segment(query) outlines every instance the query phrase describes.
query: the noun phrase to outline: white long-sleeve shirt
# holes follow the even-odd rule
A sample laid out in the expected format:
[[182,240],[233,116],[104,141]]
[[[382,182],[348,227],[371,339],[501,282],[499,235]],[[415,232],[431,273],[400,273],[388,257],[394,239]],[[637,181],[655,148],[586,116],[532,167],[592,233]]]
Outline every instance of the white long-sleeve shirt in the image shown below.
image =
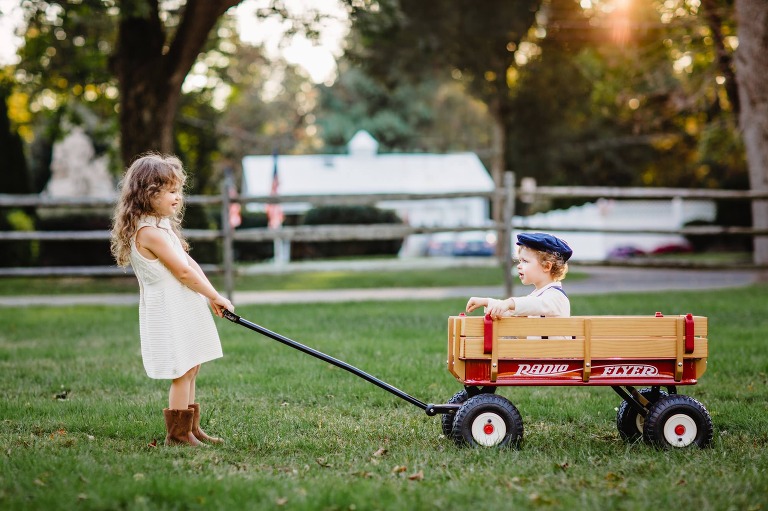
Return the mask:
[[[540,289],[537,289],[527,296],[521,297],[514,297],[515,306],[515,310],[508,310],[502,315],[505,317],[522,316],[537,317],[570,317],[570,302],[562,287],[559,282],[554,282]],[[503,300],[489,299],[489,303],[485,310],[486,314],[489,308]],[[559,340],[571,339],[570,337],[553,336],[548,339]],[[530,336],[526,339],[543,339],[540,337],[536,337]]]
[[[531,294],[521,297],[514,297],[515,306],[515,310],[507,311],[502,315],[505,317],[517,316],[550,317],[570,317],[570,302],[559,282],[553,282],[542,288],[534,290]],[[489,299],[485,312],[490,308],[503,300]]]

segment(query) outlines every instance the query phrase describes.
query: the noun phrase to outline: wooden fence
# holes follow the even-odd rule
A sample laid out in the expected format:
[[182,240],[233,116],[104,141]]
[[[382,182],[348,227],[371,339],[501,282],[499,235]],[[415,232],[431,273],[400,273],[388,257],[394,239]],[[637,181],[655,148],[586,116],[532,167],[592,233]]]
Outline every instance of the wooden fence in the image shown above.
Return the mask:
[[[308,203],[315,207],[326,205],[373,205],[385,201],[412,201],[474,197],[481,197],[493,202],[501,211],[501,220],[490,226],[498,231],[500,240],[510,240],[513,229],[547,230],[552,228],[528,224],[517,226],[513,223],[515,199],[523,193],[527,200],[562,198],[603,199],[687,200],[704,199],[723,201],[766,200],[768,194],[749,191],[665,188],[569,187],[540,187],[523,190],[516,187],[514,173],[507,172],[503,188],[493,192],[463,192],[432,194],[311,195],[233,197],[231,177],[225,178],[220,196],[188,196],[186,203],[220,209],[221,230],[185,229],[184,233],[189,240],[222,241],[221,265],[207,266],[205,270],[222,272],[224,276],[226,293],[232,295],[235,270],[234,243],[240,241],[253,242],[283,240],[291,242],[372,240],[400,238],[415,234],[474,231],[478,226],[446,227],[421,227],[405,225],[347,225],[285,226],[278,229],[258,228],[233,230],[230,223],[230,205],[235,202],[245,205],[252,203]],[[593,232],[606,233],[746,236],[767,236],[768,229],[756,229],[748,227],[707,225],[693,226],[673,230],[665,229],[576,228],[572,227],[557,228],[563,232]],[[43,208],[82,208],[111,209],[114,205],[113,200],[89,198],[54,198],[37,195],[0,195],[0,208],[28,207]],[[0,241],[27,240],[67,241],[78,240],[109,240],[109,231],[94,231],[0,231]],[[0,276],[109,275],[121,274],[124,270],[114,267],[52,267],[0,268]],[[502,242],[499,257],[504,269],[505,287],[511,292],[512,287],[510,243]]]

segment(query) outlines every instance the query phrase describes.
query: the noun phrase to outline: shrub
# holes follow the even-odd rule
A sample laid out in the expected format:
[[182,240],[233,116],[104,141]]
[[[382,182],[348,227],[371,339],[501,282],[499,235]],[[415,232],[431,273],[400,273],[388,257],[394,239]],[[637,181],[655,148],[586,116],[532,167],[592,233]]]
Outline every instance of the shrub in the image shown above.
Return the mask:
[[[110,252],[110,244],[109,239],[89,241],[74,240],[43,240],[39,242],[40,246],[38,261],[39,266],[106,266],[115,264]],[[108,232],[111,228],[111,220],[110,213],[97,211],[98,212],[79,212],[75,213],[67,212],[49,212],[38,219],[37,231],[103,231]]]
[[[395,239],[337,241],[333,242],[310,242],[293,244],[292,259],[303,259],[337,257],[369,255],[396,255],[402,246],[403,238]],[[303,221],[304,225],[364,225],[387,224],[403,224],[401,220],[394,211],[381,209],[371,206],[325,206],[311,209],[306,215]]]
[[[185,209],[183,223],[183,228],[188,229],[200,229],[207,230],[220,228],[220,217],[217,215],[210,215],[205,207],[201,205],[187,205]],[[200,264],[219,264],[221,260],[221,241],[188,240],[190,247],[190,254],[193,259]]]
[[[39,247],[39,242],[35,241],[4,241],[0,243],[0,267],[22,267],[34,265]],[[22,210],[18,209],[13,209],[0,212],[0,230],[5,231],[35,231],[34,219]]]
[[[750,252],[752,249],[752,240],[750,236],[744,235],[739,236],[722,234],[716,235],[709,235],[687,234],[686,238],[693,248],[694,252],[718,251],[735,252]],[[700,220],[696,220],[686,223],[684,227],[713,226],[724,225],[718,222],[711,222]]]
[[[240,261],[261,261],[269,259],[274,256],[274,244],[270,241],[265,242],[237,242],[234,244],[235,260]],[[268,222],[266,213],[260,212],[252,213],[243,210],[242,215],[242,222],[238,229],[265,228]]]

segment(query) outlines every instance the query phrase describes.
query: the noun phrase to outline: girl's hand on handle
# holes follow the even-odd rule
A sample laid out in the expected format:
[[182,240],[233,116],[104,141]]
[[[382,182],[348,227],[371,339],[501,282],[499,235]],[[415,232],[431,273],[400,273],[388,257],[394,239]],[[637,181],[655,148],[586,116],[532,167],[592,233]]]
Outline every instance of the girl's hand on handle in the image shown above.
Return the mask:
[[209,300],[211,308],[216,315],[223,318],[223,310],[225,309],[234,312],[234,307],[231,301],[221,295],[217,295],[216,299]]
[[486,307],[488,304],[488,298],[471,297],[467,303],[466,308],[466,313],[470,313],[480,307]]

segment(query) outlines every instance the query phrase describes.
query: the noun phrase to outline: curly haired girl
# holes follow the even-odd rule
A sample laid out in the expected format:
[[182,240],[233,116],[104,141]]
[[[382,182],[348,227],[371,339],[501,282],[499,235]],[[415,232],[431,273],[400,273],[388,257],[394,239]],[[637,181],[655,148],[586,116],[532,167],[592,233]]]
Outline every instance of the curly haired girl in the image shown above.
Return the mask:
[[130,165],[120,184],[120,196],[114,212],[111,245],[112,253],[120,267],[131,266],[138,279],[140,292],[139,317],[142,359],[147,375],[152,379],[171,379],[168,408],[163,409],[166,426],[165,445],[178,444],[200,446],[201,442],[220,443],[222,439],[208,436],[200,427],[200,407],[195,401],[196,380],[201,364],[223,356],[219,336],[206,302],[217,316],[222,316],[224,309],[234,310],[232,303],[216,291],[199,266],[188,254],[189,247],[180,230],[183,207],[183,188],[187,178],[182,165],[176,156],[148,153],[140,156]]

